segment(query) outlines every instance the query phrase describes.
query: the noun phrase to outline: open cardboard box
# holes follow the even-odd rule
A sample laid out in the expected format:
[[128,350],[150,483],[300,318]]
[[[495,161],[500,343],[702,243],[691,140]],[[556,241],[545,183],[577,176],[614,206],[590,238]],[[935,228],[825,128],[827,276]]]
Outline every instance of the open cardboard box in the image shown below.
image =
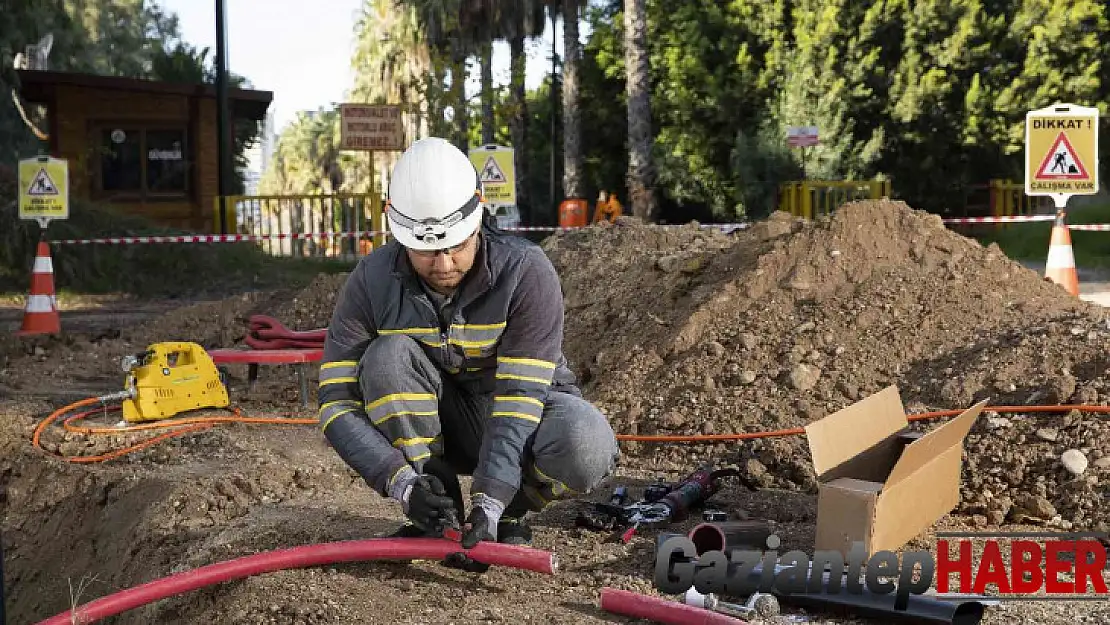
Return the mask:
[[807,426],[805,430],[819,487],[815,550],[841,551],[846,560],[853,543],[862,542],[868,556],[882,550],[897,550],[955,508],[959,501],[963,442],[987,402],[983,401],[915,440],[906,434],[909,423],[897,387],[892,386]]

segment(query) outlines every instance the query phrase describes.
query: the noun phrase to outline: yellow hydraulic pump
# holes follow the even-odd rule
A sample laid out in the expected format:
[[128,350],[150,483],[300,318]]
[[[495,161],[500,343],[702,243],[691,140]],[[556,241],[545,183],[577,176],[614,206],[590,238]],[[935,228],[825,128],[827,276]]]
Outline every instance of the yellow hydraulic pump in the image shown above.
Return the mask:
[[189,342],[163,342],[152,344],[143,352],[125,357],[121,364],[126,373],[125,390],[131,395],[122,402],[122,414],[126,422],[147,422],[170,418],[181,413],[202,408],[224,408],[230,404],[227,389],[214,362],[205,350],[198,344]]

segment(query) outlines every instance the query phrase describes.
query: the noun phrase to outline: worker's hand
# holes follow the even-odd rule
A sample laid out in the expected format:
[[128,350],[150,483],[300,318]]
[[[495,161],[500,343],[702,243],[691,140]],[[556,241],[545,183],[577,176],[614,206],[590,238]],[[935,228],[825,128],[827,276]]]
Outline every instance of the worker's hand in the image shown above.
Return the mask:
[[497,526],[505,506],[500,502],[483,494],[477,494],[472,499],[472,508],[463,526],[462,546],[467,549],[474,547],[481,540],[497,541]]
[[446,493],[445,487],[437,477],[429,475],[421,475],[414,482],[410,491],[404,501],[404,510],[406,515],[412,522],[425,531],[432,531],[447,524],[451,511],[457,516],[460,512],[455,509],[455,503]]

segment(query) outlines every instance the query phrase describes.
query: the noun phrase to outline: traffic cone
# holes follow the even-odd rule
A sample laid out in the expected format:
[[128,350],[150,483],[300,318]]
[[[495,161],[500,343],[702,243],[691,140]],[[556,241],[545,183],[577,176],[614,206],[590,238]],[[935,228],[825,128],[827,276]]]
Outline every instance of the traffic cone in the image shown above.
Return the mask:
[[56,334],[61,332],[60,316],[57,307],[54,284],[52,262],[48,245],[45,241],[39,241],[31,278],[30,293],[27,300],[22,326],[17,335],[23,336],[27,335]]
[[1050,245],[1046,265],[1045,278],[1061,286],[1072,295],[1078,297],[1079,293],[1079,284],[1069,230],[1065,222],[1064,211],[1058,211],[1051,233]]

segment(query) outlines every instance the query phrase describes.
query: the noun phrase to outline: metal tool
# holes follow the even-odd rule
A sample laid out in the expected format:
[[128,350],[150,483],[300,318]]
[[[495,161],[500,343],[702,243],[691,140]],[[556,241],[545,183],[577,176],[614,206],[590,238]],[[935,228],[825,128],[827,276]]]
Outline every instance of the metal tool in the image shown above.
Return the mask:
[[122,415],[124,420],[131,423],[155,421],[170,418],[184,412],[205,408],[226,408],[230,403],[226,387],[212,359],[199,344],[188,342],[163,342],[149,345],[145,351],[124,357],[120,365],[126,373]]
[[756,592],[751,595],[746,603],[742,605],[720,601],[718,597],[712,593],[704,595],[699,592],[693,586],[687,590],[685,597],[685,604],[702,608],[723,614],[745,618],[771,618],[779,616],[781,612],[780,604],[774,595]]
[[702,515],[703,521],[719,523],[728,521],[728,512],[717,510],[705,510]]
[[643,496],[644,500],[648,502],[654,502],[660,500],[670,492],[671,486],[660,476],[656,481],[645,488]]
[[739,471],[733,468],[714,470],[708,465],[691,474],[676,484],[660,501],[671,509],[670,518],[677,521],[685,519],[691,509],[701,505],[719,490],[719,480],[724,477],[741,475]]

